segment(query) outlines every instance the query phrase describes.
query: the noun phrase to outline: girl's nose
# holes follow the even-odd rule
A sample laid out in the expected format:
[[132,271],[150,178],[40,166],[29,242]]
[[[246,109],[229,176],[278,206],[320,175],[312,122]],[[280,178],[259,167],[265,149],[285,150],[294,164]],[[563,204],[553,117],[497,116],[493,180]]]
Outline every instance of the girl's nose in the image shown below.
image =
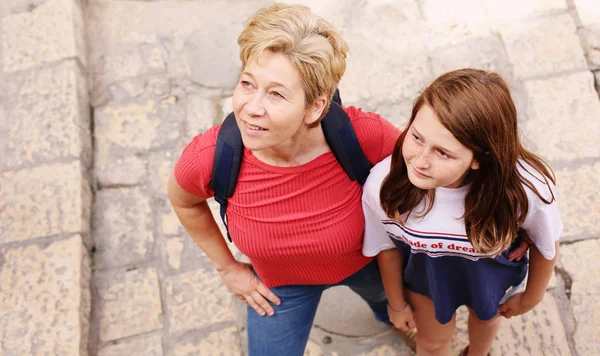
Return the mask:
[[422,151],[418,153],[415,157],[415,165],[419,168],[429,168],[429,164],[430,165],[428,152],[424,149]]

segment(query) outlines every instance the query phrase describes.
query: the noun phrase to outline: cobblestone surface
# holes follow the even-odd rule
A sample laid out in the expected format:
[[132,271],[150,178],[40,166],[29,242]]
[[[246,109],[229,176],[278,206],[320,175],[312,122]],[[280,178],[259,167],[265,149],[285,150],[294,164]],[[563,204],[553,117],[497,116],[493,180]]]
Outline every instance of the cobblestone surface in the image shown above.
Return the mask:
[[[245,308],[226,290],[207,258],[179,225],[168,201],[166,187],[172,168],[182,149],[196,135],[219,123],[231,109],[231,95],[240,71],[236,38],[248,16],[273,0],[179,1],[85,0],[1,0],[0,13],[0,355],[43,354],[70,355],[246,355]],[[360,1],[283,0],[308,5],[340,28],[350,47],[347,70],[339,86],[345,103],[377,112],[400,127],[406,123],[414,99],[426,84],[445,71],[468,66],[499,71],[510,85],[519,111],[524,144],[552,164],[558,178],[557,195],[564,224],[559,267],[543,303],[526,315],[505,322],[495,344],[492,355],[600,355],[598,262],[600,198],[598,189],[600,173],[600,3],[596,0],[434,0]],[[341,287],[325,292],[305,355],[412,355],[394,331],[374,321],[364,302]],[[453,347],[455,354],[468,343],[465,310],[461,310]],[[242,260],[246,258],[231,244],[233,255]],[[217,205],[209,201],[218,222]]]

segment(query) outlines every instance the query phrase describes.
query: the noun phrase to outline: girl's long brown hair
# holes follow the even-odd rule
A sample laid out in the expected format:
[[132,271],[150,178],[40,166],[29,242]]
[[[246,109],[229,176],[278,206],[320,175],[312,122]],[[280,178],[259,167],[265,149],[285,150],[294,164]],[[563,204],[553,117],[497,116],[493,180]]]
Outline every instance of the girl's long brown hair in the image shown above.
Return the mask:
[[[420,108],[426,105],[431,107],[442,124],[447,129],[466,147],[472,151],[475,159],[479,161],[480,168],[470,172],[466,179],[472,184],[465,198],[465,211],[463,217],[469,241],[477,251],[496,254],[509,247],[516,237],[520,225],[524,222],[528,209],[528,199],[523,185],[528,186],[545,204],[550,204],[555,198],[548,181],[555,183],[555,177],[550,167],[539,157],[525,149],[520,142],[517,126],[517,112],[508,87],[504,80],[496,73],[473,69],[462,69],[443,74],[424,90],[415,102],[409,123],[396,143],[392,156],[391,169],[383,183],[380,193],[381,205],[388,216],[399,221],[404,213],[411,213],[421,201],[426,200],[426,208],[420,215],[428,214],[434,200],[434,190],[421,190],[410,183],[402,152],[402,146],[408,130]],[[521,174],[517,167],[519,157],[538,172],[550,191],[551,199],[545,199],[530,181]]]

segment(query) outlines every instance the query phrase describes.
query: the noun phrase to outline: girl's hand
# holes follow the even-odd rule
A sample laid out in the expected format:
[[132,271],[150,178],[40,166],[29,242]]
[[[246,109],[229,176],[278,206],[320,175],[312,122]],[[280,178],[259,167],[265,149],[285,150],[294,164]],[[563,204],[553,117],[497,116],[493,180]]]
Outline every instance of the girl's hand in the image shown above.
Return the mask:
[[526,313],[535,307],[539,302],[530,302],[524,298],[524,292],[518,293],[511,297],[503,304],[499,306],[499,314],[508,319],[509,318]]
[[388,304],[388,313],[390,320],[395,327],[403,331],[411,330],[416,331],[416,324],[414,318],[413,312],[409,304],[407,302],[404,308],[396,311]]
[[519,229],[518,233],[518,237],[519,245],[513,250],[509,253],[508,258],[509,261],[520,261],[530,247],[533,243],[524,229]]
[[226,269],[218,272],[226,286],[234,295],[254,309],[259,315],[263,316],[267,314],[270,316],[274,315],[274,310],[268,300],[277,305],[280,305],[280,299],[258,279],[251,269],[249,264],[237,262]]

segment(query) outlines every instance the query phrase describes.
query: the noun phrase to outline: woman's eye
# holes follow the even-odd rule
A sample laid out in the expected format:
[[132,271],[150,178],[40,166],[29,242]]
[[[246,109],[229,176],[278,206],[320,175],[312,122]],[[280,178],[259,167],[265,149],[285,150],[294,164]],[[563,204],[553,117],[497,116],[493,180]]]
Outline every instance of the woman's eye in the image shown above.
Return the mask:
[[414,134],[412,134],[413,138],[417,141],[420,141],[420,137]]
[[284,98],[283,95],[282,96],[279,92],[275,91],[272,91],[271,94],[272,95],[278,98]]
[[439,154],[443,157],[449,157],[446,152],[442,151],[444,150],[439,150]]
[[251,88],[252,86],[250,82],[248,81],[241,81],[241,85],[245,88]]

